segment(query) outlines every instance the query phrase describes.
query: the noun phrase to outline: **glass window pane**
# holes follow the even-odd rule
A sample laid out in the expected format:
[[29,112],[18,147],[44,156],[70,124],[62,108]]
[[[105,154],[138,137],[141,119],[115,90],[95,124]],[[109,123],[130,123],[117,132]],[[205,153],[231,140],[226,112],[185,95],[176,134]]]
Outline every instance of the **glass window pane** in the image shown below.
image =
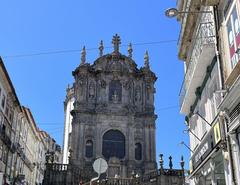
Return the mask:
[[119,131],[115,130],[111,130],[107,132],[106,132],[103,137],[103,143],[102,150],[103,156],[107,159],[109,159],[111,157],[116,157],[121,159],[125,157],[125,138],[123,134]]

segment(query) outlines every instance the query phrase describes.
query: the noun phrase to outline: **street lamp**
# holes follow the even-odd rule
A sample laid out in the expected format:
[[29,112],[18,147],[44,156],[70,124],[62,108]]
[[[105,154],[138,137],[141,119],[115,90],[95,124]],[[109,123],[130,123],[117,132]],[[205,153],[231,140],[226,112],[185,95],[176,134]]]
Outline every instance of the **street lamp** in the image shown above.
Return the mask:
[[179,15],[179,14],[192,13],[212,13],[212,11],[179,11],[178,9],[174,8],[169,8],[165,11],[165,15],[170,18],[173,18]]

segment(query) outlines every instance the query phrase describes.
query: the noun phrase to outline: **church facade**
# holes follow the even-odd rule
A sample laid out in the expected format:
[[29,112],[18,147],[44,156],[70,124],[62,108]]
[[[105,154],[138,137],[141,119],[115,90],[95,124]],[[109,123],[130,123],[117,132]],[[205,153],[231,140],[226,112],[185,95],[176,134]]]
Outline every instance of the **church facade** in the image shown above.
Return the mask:
[[127,56],[120,53],[119,49],[121,44],[120,37],[116,34],[112,41],[114,48],[113,52],[109,54],[103,54],[104,45],[101,41],[99,51],[99,56],[92,65],[86,62],[86,51],[84,46],[82,53],[81,64],[72,72],[75,80],[72,88],[73,90],[74,102],[71,114],[72,118],[70,138],[68,138],[67,147],[70,151],[69,163],[76,165],[82,169],[91,169],[94,160],[100,157],[104,158],[108,163],[108,168],[107,173],[108,177],[113,177],[117,175],[121,177],[130,177],[133,172],[140,175],[148,173],[157,169],[156,158],[155,129],[155,122],[157,117],[154,112],[154,95],[155,91],[154,84],[157,78],[154,73],[150,70],[148,52],[144,57],[144,67],[138,68],[132,57],[132,47],[130,43]]

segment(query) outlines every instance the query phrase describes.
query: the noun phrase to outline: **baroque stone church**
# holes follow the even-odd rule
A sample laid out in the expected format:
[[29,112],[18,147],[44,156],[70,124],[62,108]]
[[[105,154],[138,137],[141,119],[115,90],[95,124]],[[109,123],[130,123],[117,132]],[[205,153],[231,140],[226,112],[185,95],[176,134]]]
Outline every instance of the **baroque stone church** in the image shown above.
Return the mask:
[[155,91],[154,84],[157,78],[150,68],[148,52],[145,53],[144,60],[144,67],[138,68],[132,57],[133,50],[131,44],[129,44],[127,57],[119,51],[121,42],[120,38],[117,34],[112,38],[113,49],[112,53],[107,54],[103,54],[104,47],[102,40],[99,47],[99,56],[92,65],[86,62],[86,51],[84,46],[82,51],[81,62],[79,66],[72,72],[75,80],[72,88],[67,88],[67,98],[65,102],[65,123],[64,146],[64,153],[65,163],[69,162],[78,166],[82,169],[88,169],[92,167],[94,160],[100,157],[104,158],[108,163],[108,168],[107,173],[108,177],[113,177],[117,175],[121,177],[130,177],[133,172],[140,175],[148,173],[157,169],[156,158],[155,129],[155,122],[157,117],[154,112],[154,97]]

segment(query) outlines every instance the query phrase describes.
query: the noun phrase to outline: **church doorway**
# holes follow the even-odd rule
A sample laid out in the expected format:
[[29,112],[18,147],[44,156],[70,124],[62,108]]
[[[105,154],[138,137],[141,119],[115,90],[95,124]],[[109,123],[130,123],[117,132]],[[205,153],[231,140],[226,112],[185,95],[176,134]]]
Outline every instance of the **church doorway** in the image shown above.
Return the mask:
[[116,130],[109,130],[103,135],[102,152],[102,153],[106,160],[108,160],[112,157],[115,157],[119,159],[123,159],[125,156],[125,137],[120,131]]

